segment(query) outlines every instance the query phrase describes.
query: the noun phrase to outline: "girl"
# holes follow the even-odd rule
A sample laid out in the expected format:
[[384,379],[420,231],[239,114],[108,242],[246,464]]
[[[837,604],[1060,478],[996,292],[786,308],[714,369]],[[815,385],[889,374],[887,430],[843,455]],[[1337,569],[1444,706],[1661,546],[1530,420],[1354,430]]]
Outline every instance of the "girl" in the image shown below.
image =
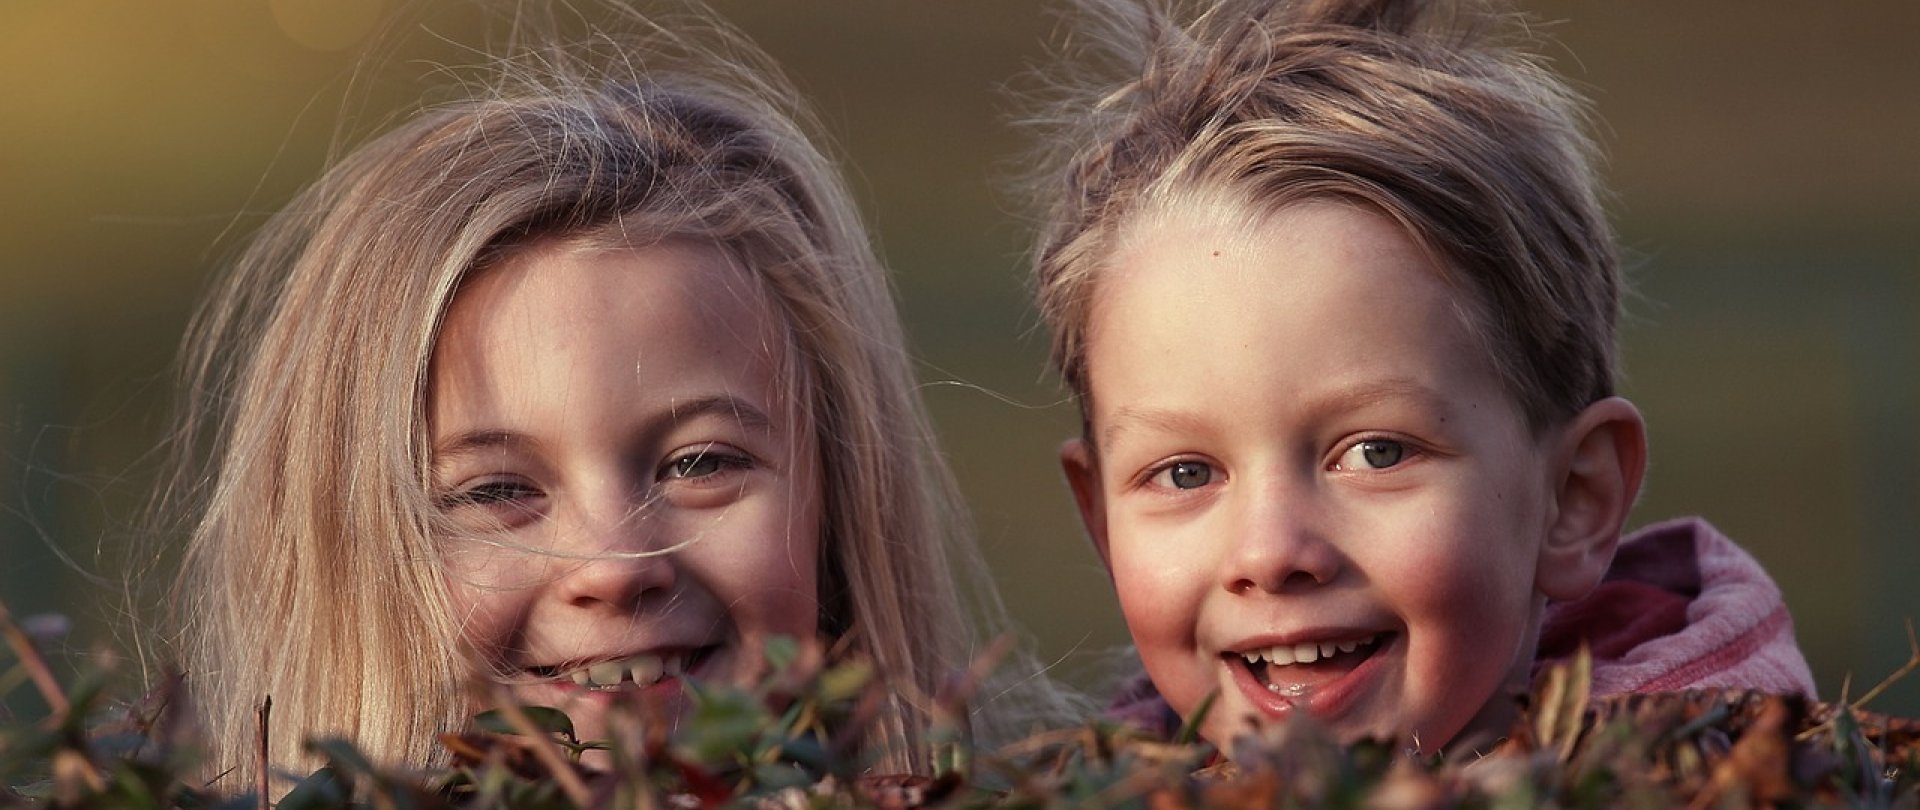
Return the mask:
[[[777,100],[795,97],[741,45],[724,58],[643,76],[591,71],[560,49],[538,53],[539,76],[514,75],[483,96],[427,110],[350,154],[266,226],[203,315],[190,342],[190,402],[181,436],[214,438],[202,470],[176,480],[205,482],[178,592],[190,691],[207,715],[214,773],[251,760],[255,705],[272,696],[270,752],[280,765],[298,764],[300,739],[319,734],[348,736],[378,758],[419,763],[434,757],[434,734],[461,726],[476,708],[463,696],[473,672],[507,683],[524,701],[565,707],[590,739],[610,691],[676,689],[679,674],[722,680],[752,676],[766,637],[827,635],[870,657],[896,694],[863,742],[876,770],[927,771],[925,700],[975,652],[960,595],[984,584],[976,553],[961,540],[950,482],[934,453],[885,279],[835,170]],[[994,734],[1005,699],[975,712],[975,732]],[[997,618],[997,601],[983,589],[986,618]]]

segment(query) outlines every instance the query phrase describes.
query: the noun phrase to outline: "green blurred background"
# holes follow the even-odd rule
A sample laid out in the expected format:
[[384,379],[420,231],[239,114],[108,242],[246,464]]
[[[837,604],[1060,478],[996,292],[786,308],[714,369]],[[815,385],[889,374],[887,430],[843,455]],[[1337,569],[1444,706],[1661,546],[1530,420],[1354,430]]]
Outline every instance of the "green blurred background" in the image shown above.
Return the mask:
[[[1904,0],[1844,4],[1539,0],[1524,5],[1555,43],[1546,54],[1597,102],[1619,223],[1637,288],[1625,329],[1626,388],[1651,422],[1654,466],[1634,523],[1702,513],[1745,544],[1781,581],[1824,696],[1836,696],[1851,673],[1855,695],[1906,661],[1905,619],[1920,618],[1920,319],[1920,52],[1920,3]],[[77,620],[73,644],[129,634],[123,541],[135,535],[174,393],[170,367],[185,320],[214,272],[263,219],[322,168],[330,148],[378,130],[397,109],[445,88],[439,66],[471,64],[487,35],[470,8],[360,0],[0,0],[0,594],[18,615],[61,611]],[[821,116],[893,269],[930,403],[1011,610],[1044,655],[1081,684],[1097,681],[1099,654],[1125,641],[1125,630],[1056,472],[1054,450],[1076,423],[1043,366],[1044,339],[1023,293],[1027,219],[1011,184],[1030,145],[1010,122],[1022,109],[1008,93],[1066,31],[1058,17],[1027,1],[717,0],[716,7],[782,62]],[[1920,716],[1920,678],[1908,679],[1875,707]]]

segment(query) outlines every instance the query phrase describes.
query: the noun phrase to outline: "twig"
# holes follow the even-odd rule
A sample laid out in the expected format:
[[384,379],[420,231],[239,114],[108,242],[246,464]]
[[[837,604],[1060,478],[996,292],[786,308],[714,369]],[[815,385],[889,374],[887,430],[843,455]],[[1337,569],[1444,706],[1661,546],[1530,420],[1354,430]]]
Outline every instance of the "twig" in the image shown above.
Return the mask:
[[552,739],[528,718],[518,703],[502,689],[496,688],[493,693],[494,701],[515,731],[525,739],[526,746],[547,769],[575,806],[584,810],[593,806],[591,792],[573,769],[571,764],[561,755]]
[[1852,703],[1851,708],[1855,711],[1861,711],[1863,707],[1897,682],[1920,668],[1920,639],[1916,639],[1914,623],[1910,619],[1905,623],[1910,647],[1910,657],[1906,663]]
[[257,711],[256,781],[257,797],[256,810],[269,810],[269,737],[271,702],[271,695],[266,695]]
[[1834,716],[1794,736],[1796,742],[1805,742],[1831,729],[1840,712],[1860,712],[1872,700],[1899,681],[1920,669],[1920,640],[1916,636],[1913,622],[1909,619],[1906,624],[1910,648],[1910,656],[1907,662],[1866,692],[1861,697],[1850,702],[1847,697],[1850,685],[1850,674],[1843,684],[1841,695],[1834,708]]
[[21,663],[52,711],[49,721],[55,725],[63,722],[71,707],[47,664],[25,632],[13,620],[3,601],[0,601],[0,635],[4,635],[20,659]]

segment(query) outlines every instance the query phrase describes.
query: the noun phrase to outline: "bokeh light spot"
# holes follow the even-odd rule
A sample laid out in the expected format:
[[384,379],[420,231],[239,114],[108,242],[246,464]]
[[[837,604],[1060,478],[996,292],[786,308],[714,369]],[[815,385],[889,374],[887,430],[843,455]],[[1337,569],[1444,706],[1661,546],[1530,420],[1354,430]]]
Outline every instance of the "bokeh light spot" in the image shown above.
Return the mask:
[[381,0],[269,0],[269,6],[277,26],[292,41],[311,50],[322,52],[339,51],[354,45],[367,35],[380,21],[385,3]]

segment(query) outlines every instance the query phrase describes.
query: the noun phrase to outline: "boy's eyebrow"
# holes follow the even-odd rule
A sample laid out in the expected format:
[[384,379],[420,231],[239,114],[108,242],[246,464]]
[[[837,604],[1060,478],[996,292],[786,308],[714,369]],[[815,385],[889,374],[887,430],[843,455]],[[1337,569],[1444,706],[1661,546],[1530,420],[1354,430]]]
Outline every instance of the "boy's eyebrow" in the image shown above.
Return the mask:
[[[1314,412],[1325,413],[1355,410],[1389,399],[1410,399],[1444,417],[1453,412],[1448,400],[1433,388],[1408,378],[1388,378],[1363,383],[1334,392],[1312,403]],[[1115,410],[1107,426],[1099,432],[1100,447],[1110,447],[1123,433],[1145,427],[1171,433],[1191,433],[1206,430],[1205,420],[1189,412],[1151,407],[1121,406]]]
[[1103,448],[1110,447],[1123,435],[1130,430],[1146,427],[1169,433],[1189,433],[1203,431],[1205,421],[1193,414],[1183,411],[1149,407],[1121,406],[1115,410],[1107,426],[1099,432],[1099,446]]
[[1411,399],[1443,416],[1452,410],[1446,397],[1436,390],[1412,379],[1395,377],[1365,382],[1339,391],[1316,403],[1316,408],[1321,411],[1340,411],[1357,409],[1388,399]]

